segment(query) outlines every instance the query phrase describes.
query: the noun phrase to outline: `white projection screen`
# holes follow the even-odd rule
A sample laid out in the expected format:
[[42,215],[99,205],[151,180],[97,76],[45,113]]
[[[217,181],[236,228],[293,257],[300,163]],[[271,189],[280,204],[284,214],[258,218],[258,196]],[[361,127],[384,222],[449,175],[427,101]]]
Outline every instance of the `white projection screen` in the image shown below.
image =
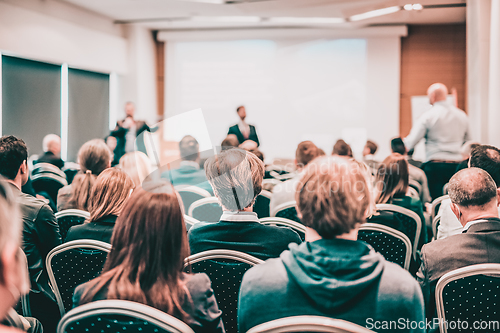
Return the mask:
[[[212,143],[217,146],[225,137],[229,127],[238,121],[236,106],[245,105],[247,112],[247,122],[255,125],[267,163],[274,158],[293,158],[298,143],[305,140],[312,140],[329,155],[336,140],[342,138],[350,143],[356,156],[360,155],[367,138],[379,143],[377,157],[381,159],[388,155],[390,148],[389,140],[399,133],[400,36],[385,37],[325,39],[255,39],[216,41],[166,41],[166,63],[165,114],[166,118],[196,109],[201,109]],[[167,139],[177,141],[187,133],[197,136],[189,121],[175,126],[177,130],[165,134]]]

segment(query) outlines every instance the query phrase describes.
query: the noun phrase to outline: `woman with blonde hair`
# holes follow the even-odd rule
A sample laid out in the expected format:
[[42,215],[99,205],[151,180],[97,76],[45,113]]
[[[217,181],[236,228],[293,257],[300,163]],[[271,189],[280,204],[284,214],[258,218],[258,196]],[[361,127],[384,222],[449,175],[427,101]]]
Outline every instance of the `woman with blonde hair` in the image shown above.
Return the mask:
[[124,171],[114,168],[109,168],[101,173],[96,179],[92,189],[89,204],[90,219],[82,225],[74,226],[70,228],[65,241],[81,239],[93,239],[110,243],[112,233],[116,220],[121,212],[132,192],[135,186],[132,180]]
[[147,155],[139,151],[127,153],[121,157],[119,163],[118,168],[124,171],[131,177],[134,182],[135,186],[141,186],[142,181],[152,172],[152,168],[151,163]]
[[78,162],[81,168],[80,172],[73,180],[72,184],[65,186],[59,190],[57,200],[57,207],[58,211],[69,209],[78,209],[87,211],[90,194],[92,187],[97,176],[103,171],[111,166],[111,152],[103,139],[94,139],[83,144],[78,153]]

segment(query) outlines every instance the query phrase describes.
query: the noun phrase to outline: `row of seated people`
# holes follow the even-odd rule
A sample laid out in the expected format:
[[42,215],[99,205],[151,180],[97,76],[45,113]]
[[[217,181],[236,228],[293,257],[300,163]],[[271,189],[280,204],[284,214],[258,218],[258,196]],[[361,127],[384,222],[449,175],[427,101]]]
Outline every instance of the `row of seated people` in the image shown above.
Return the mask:
[[[370,187],[371,181],[361,169],[356,161],[340,158],[322,158],[314,160],[305,168],[297,186],[297,206],[303,223],[307,226],[306,243],[290,247],[290,252],[284,252],[278,260],[282,261],[286,272],[291,273],[283,258],[285,254],[295,267],[304,267],[304,260],[321,258],[321,263],[326,258],[334,263],[346,253],[353,253],[353,258],[357,258],[357,250],[362,251],[358,254],[363,257],[372,251],[355,242],[357,225],[366,218],[373,202]],[[289,243],[300,243],[300,238],[291,230],[258,225],[255,214],[250,211],[253,202],[261,189],[264,165],[255,155],[236,149],[232,149],[223,152],[206,162],[206,170],[208,179],[225,212],[220,222],[215,224],[199,223],[192,228],[189,234],[189,245],[193,253],[211,249],[222,248],[233,249],[252,254],[263,259],[276,258],[288,247]],[[105,206],[112,194],[105,192],[119,193],[124,200],[117,200],[117,206],[122,206],[124,211],[130,206],[133,210],[140,199],[134,196],[146,195],[143,190],[135,189],[132,199],[126,200],[135,186],[125,173],[115,169],[111,169],[99,176],[92,192],[96,199],[92,207]],[[12,162],[3,164],[2,175],[8,178],[15,192],[27,177],[25,147],[21,140],[10,137],[4,137],[1,142],[2,146],[2,162]],[[461,222],[467,211],[468,205],[461,207],[464,193],[458,193],[455,202],[451,193],[468,191],[467,196],[483,195],[492,178],[485,172],[481,173],[475,168],[456,175],[466,179],[464,181],[450,182],[450,195],[453,205],[457,205]],[[43,203],[23,195],[17,190],[21,203],[22,214],[25,221],[30,217],[29,228],[44,229],[44,226],[36,221],[44,217],[39,215],[33,219],[33,210],[28,211],[28,207],[38,206],[38,212],[50,215]],[[30,263],[30,273],[33,287],[40,287],[42,293],[51,291],[43,288],[43,260],[32,256],[30,251],[24,246]],[[384,262],[383,266],[396,270],[392,275],[399,281],[388,284],[394,287],[401,283],[407,286],[416,283],[404,270],[398,271],[397,267]],[[340,191],[323,187],[325,182],[332,185],[346,182],[350,184],[364,184],[360,192],[348,190]],[[124,216],[117,219],[112,232],[116,233],[117,225],[134,214],[129,212],[122,214],[118,209],[112,213],[101,212],[101,214]],[[172,190],[165,190],[165,185],[157,184],[145,191],[149,193],[168,192],[176,193]],[[128,227],[128,231],[138,238],[138,242],[145,243],[141,240],[149,230],[142,229],[133,231]],[[170,214],[152,214],[165,224],[171,223]],[[481,185],[480,189],[467,187],[472,177],[482,178],[482,182],[476,180],[474,184]],[[239,318],[244,323],[245,314],[243,297],[238,311],[242,314]],[[116,237],[113,236],[112,244],[114,249],[133,247],[132,245],[114,244]],[[335,317],[334,307],[325,312],[325,308],[317,309],[318,313],[329,314]],[[413,312],[409,318],[419,313],[420,304],[412,304],[411,308]],[[25,245],[30,242],[25,237],[34,230],[23,230],[23,241]],[[334,279],[339,279],[326,266],[324,274]],[[407,302],[408,293],[402,293],[395,298]],[[337,316],[356,322],[361,322],[347,314]],[[311,295],[319,292],[314,285],[307,288]],[[263,288],[258,285],[249,289],[253,294]],[[427,282],[425,267],[419,276],[423,276],[424,286]],[[486,202],[497,207],[496,196]],[[240,324],[243,331],[255,324]],[[491,148],[487,149],[485,158],[491,158]],[[179,213],[183,232],[185,236],[185,229],[181,214]],[[263,270],[253,282],[262,280]],[[137,218],[136,223],[143,227],[143,219]],[[315,271],[323,267],[315,267],[318,263],[313,263],[311,268]],[[12,163],[15,167],[19,161],[16,173],[12,172]],[[146,200],[146,207],[155,208],[149,204],[153,200]],[[182,212],[176,195],[172,196]],[[419,299],[419,291],[416,296],[412,294],[412,300]],[[255,300],[258,296],[250,296],[247,300]],[[342,245],[343,241],[336,238],[351,240]],[[39,235],[47,239],[48,234],[41,233]],[[375,267],[379,265],[381,258],[377,258]],[[33,262],[39,266],[34,271]],[[243,282],[242,292],[244,296],[245,284]],[[380,303],[382,309],[389,305]],[[382,272],[374,277],[379,280]],[[223,223],[227,224],[226,228],[220,228]],[[48,251],[55,246],[47,245]],[[276,309],[288,307],[277,305]],[[269,292],[267,296],[272,298],[273,293]],[[310,304],[304,301],[295,304]],[[261,317],[252,315],[252,320]],[[155,232],[156,237],[162,233]],[[33,279],[33,271],[37,272]],[[355,292],[345,290],[349,294]],[[252,309],[248,313],[259,310]],[[315,300],[311,305],[314,309]],[[10,173],[5,171],[10,167]],[[44,253],[38,253],[39,258]],[[325,292],[319,289],[321,295]],[[57,223],[53,229],[57,230]],[[349,250],[343,254],[342,250]],[[451,186],[456,183],[458,187]],[[182,260],[187,256],[182,255]],[[486,207],[483,203],[482,208]]]

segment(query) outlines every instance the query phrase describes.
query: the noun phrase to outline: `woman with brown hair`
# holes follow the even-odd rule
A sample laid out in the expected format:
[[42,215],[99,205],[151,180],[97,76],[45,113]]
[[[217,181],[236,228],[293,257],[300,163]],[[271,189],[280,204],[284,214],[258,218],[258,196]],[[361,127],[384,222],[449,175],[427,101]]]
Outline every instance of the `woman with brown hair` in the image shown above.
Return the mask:
[[80,173],[73,180],[72,184],[64,187],[59,190],[57,200],[57,211],[68,209],[78,209],[87,211],[88,207],[91,189],[97,176],[103,171],[111,166],[111,152],[103,139],[94,139],[83,144],[78,153],[78,162],[81,168]]
[[121,170],[114,168],[109,168],[101,173],[96,179],[91,192],[89,203],[90,220],[82,225],[74,226],[70,228],[66,237],[65,241],[81,239],[92,239],[110,243],[113,230],[116,220],[135,187],[134,183],[128,174]]
[[76,288],[73,300],[75,306],[98,300],[117,299],[139,302],[161,310],[185,322],[196,332],[224,332],[221,316],[221,312],[218,308],[208,276],[204,274],[183,274],[184,259],[189,256],[189,248],[183,216],[177,195],[170,183],[163,182],[145,183],[143,187],[136,189],[128,201],[116,222],[111,241],[112,247],[100,276]]
[[398,153],[391,153],[380,165],[376,173],[374,187],[375,200],[377,204],[394,204],[410,210],[414,212],[420,217],[422,225],[418,249],[427,242],[427,238],[425,218],[423,214],[423,207],[421,201],[417,198],[407,195],[409,184],[409,170],[408,163],[404,156]]

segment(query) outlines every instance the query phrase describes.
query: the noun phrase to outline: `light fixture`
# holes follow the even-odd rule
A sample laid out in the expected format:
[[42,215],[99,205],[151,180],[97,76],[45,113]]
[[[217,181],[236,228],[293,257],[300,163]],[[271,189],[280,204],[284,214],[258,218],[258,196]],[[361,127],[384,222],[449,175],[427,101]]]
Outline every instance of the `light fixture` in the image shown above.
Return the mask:
[[255,16],[194,16],[190,18],[192,21],[201,22],[215,22],[226,23],[224,22],[231,23],[257,23],[262,21],[261,17]]
[[268,18],[268,22],[276,23],[291,24],[338,24],[347,22],[344,18],[335,17],[272,17]]
[[403,9],[409,11],[413,10],[417,10],[418,11],[423,9],[423,8],[422,4],[408,4],[404,5]]
[[397,12],[401,10],[401,6],[390,6],[392,7],[388,7],[380,9],[370,11],[360,14],[354,15],[349,18],[350,21],[358,21],[371,18],[385,15]]

